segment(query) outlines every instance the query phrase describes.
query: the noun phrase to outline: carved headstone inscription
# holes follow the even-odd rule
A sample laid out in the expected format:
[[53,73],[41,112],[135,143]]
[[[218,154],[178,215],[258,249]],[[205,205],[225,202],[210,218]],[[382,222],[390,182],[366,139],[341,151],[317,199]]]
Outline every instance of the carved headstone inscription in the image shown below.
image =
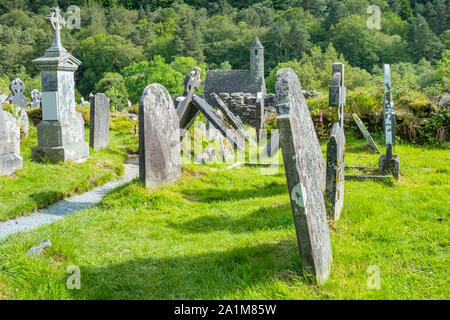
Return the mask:
[[338,220],[343,207],[344,199],[344,189],[345,167],[344,161],[345,147],[345,135],[340,125],[337,121],[332,128],[329,141],[327,145],[327,171],[326,192],[325,197],[326,201],[329,205],[329,214],[334,221]]
[[277,109],[278,113],[277,120],[280,133],[280,144],[282,151],[288,188],[291,200],[291,204],[300,252],[303,270],[308,273],[314,275],[319,282],[323,282],[328,279],[332,258],[330,236],[323,193],[325,178],[325,166],[310,114],[296,74],[292,69],[284,68],[278,71],[276,83],[277,101]]
[[154,187],[162,183],[173,183],[181,176],[181,151],[179,121],[173,102],[169,93],[161,84],[151,84],[145,88],[139,104],[139,174],[140,180],[145,186]]
[[90,115],[90,146],[97,150],[108,146],[109,142],[109,122],[110,100],[105,94],[101,93],[97,93],[91,98]]
[[10,102],[11,103],[23,108],[27,107],[27,100],[24,94],[26,87],[22,80],[15,78],[15,79],[11,81],[10,86],[11,93]]

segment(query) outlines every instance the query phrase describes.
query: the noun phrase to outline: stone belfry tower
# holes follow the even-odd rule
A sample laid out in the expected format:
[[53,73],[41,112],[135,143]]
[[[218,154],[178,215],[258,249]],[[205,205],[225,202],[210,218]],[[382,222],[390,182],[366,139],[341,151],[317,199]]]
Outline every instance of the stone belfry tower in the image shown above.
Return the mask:
[[264,48],[258,38],[257,36],[251,46],[250,53],[250,73],[252,80],[263,80],[264,78]]

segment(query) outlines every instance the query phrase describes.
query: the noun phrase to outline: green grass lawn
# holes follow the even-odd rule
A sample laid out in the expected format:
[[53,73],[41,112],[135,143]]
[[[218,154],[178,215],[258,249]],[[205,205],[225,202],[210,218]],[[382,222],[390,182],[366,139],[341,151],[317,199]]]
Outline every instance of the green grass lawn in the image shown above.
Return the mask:
[[[449,266],[449,150],[427,149],[410,145],[399,145],[395,151],[400,156],[402,176],[399,182],[346,181],[344,210],[339,221],[331,226],[333,261],[330,279],[323,285],[308,282],[302,272],[284,173],[263,176],[259,168],[224,170],[219,166],[187,165],[179,183],[151,190],[143,188],[136,180],[112,192],[98,205],[31,232],[14,235],[0,244],[0,299],[450,299]],[[350,139],[347,145],[346,164],[351,165],[377,165],[378,155],[363,152],[364,141]],[[81,269],[81,290],[68,290],[65,284],[69,276],[65,269],[74,265]],[[29,248],[44,238],[49,238],[54,245],[43,256],[29,258],[26,253]],[[381,289],[368,289],[368,266],[376,266],[380,269]]]
[[[23,168],[16,171],[13,175],[6,177],[0,177],[0,222],[8,220],[22,215],[26,215],[36,210],[47,206],[71,195],[84,192],[115,178],[123,173],[123,163],[128,157],[127,152],[131,151],[137,143],[138,137],[132,134],[133,124],[124,117],[111,118],[110,144],[108,148],[97,151],[90,149],[90,158],[87,162],[80,164],[70,161],[66,163],[54,164],[40,164],[31,160],[31,149],[37,145],[37,127],[31,126],[29,137],[24,139],[21,145],[21,155],[24,161]],[[86,128],[86,141],[89,142],[89,130]]]

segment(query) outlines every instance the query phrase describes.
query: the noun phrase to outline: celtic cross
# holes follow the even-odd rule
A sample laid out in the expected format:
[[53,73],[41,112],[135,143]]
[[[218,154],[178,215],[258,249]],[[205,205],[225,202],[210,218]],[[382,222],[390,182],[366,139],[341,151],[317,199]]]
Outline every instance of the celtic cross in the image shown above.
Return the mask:
[[48,15],[46,17],[47,20],[50,21],[54,30],[53,38],[52,47],[61,47],[61,40],[60,31],[62,27],[66,25],[66,21],[62,15],[61,15],[59,7],[52,7],[52,12]]

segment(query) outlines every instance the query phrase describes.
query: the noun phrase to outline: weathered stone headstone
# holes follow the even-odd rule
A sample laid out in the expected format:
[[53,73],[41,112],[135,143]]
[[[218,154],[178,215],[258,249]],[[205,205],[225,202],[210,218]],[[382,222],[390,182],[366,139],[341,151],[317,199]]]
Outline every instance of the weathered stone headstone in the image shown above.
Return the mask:
[[201,82],[201,68],[194,67],[192,71],[186,76],[183,84],[184,86],[184,91],[183,95],[177,98],[177,102],[176,109],[179,119],[179,125],[183,132],[187,132],[199,111],[196,107],[191,104],[193,93],[199,86]]
[[161,84],[151,84],[145,88],[139,104],[139,171],[140,180],[145,186],[154,187],[162,183],[173,183],[181,176],[181,151],[179,121],[173,102],[169,93]]
[[25,108],[27,107],[27,100],[24,94],[26,87],[22,80],[15,78],[15,79],[11,81],[10,86],[11,94],[10,99],[10,103],[16,105],[20,107]]
[[98,93],[91,98],[90,115],[90,146],[97,150],[108,146],[109,142],[109,115],[110,101],[108,97],[103,93]]
[[27,137],[29,133],[29,121],[28,116],[25,110],[24,109],[20,109],[19,114],[19,118],[18,116],[17,122],[24,133]]
[[23,159],[20,156],[20,128],[17,122],[12,115],[8,112],[2,110],[0,105],[0,175],[7,175],[11,174],[16,170],[22,167],[23,163]]
[[344,85],[344,64],[339,62],[332,64],[332,83],[329,89],[329,107],[337,107],[337,112],[333,112],[332,117],[332,123],[338,121],[341,125],[342,128],[344,128],[344,107],[346,104],[346,88]]
[[261,158],[267,157],[272,158],[278,152],[280,147],[279,142],[280,137],[279,136],[279,131],[277,130],[272,130],[271,134],[271,138],[269,140],[267,144],[261,153]]
[[0,105],[7,104],[9,103],[9,95],[4,94],[0,94]]
[[352,114],[352,116],[358,127],[362,133],[364,137],[372,149],[377,153],[381,153],[377,145],[371,136],[363,122],[360,119],[356,114]]
[[220,117],[208,103],[203,99],[197,95],[192,95],[192,103],[207,119],[233,146],[239,149],[245,149],[245,141],[239,136],[236,133],[232,128],[228,127],[224,119]]
[[238,120],[225,104],[221,98],[215,93],[210,94],[216,102],[219,108],[223,113],[231,125],[241,137],[241,138],[246,140],[250,142],[251,144],[256,145],[256,143],[250,136],[242,125],[241,121]]
[[344,199],[344,190],[345,168],[344,158],[345,150],[345,136],[339,122],[335,122],[332,128],[329,141],[327,145],[327,174],[325,200],[329,205],[329,214],[334,221],[338,220],[343,207]]
[[380,173],[384,174],[388,173],[392,173],[395,178],[399,178],[400,166],[399,161],[399,157],[393,154],[392,148],[395,143],[396,125],[394,106],[391,90],[390,73],[390,68],[388,64],[384,64],[384,83],[385,89],[383,109],[384,121],[384,131],[386,143],[386,154],[381,155],[379,159],[379,169]]
[[392,97],[390,75],[390,65],[385,63],[384,68],[384,94],[383,113],[383,117],[384,131],[386,140],[386,144],[395,145],[396,139],[396,116],[394,108],[394,102]]
[[330,236],[323,193],[325,185],[325,165],[311,117],[296,74],[292,69],[284,68],[278,71],[276,83],[278,117],[277,121],[280,132],[280,144],[282,151],[288,187],[291,200],[291,204],[300,252],[303,270],[307,273],[314,275],[319,282],[323,282],[328,279],[332,258]]
[[71,160],[77,161],[86,159],[89,155],[89,146],[85,141],[84,121],[80,113],[76,112],[75,107],[75,90],[74,73],[81,62],[68,53],[66,49],[62,47],[60,32],[62,28],[66,23],[65,19],[61,16],[59,8],[55,7],[45,18],[51,22],[54,30],[52,44],[50,48],[46,51],[43,57],[33,60],[33,62],[41,72],[42,92],[42,120],[37,127],[38,133],[38,146],[32,149],[32,156],[33,160],[40,162],[48,160],[52,162]]
[[264,102],[265,104],[263,93],[258,91],[257,95],[256,102],[256,137],[258,144],[261,140],[261,136],[264,123],[265,119],[264,120],[265,108]]
[[41,106],[41,94],[37,89],[33,89],[30,94],[31,102],[31,107],[34,108],[40,108]]

